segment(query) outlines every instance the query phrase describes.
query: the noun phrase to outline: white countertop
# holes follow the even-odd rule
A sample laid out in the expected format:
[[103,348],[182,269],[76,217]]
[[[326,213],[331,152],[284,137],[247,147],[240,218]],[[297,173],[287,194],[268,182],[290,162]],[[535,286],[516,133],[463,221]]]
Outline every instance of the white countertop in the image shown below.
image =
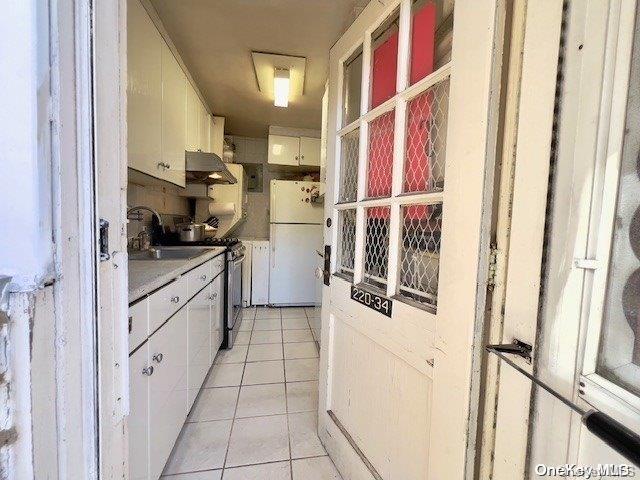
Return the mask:
[[[128,291],[128,298],[130,304],[153,291],[161,287],[184,273],[213,258],[224,253],[227,247],[210,247],[208,251],[198,256],[191,259],[151,260],[129,260],[128,265],[128,274],[129,278]],[[203,248],[201,247],[189,247],[192,248]]]

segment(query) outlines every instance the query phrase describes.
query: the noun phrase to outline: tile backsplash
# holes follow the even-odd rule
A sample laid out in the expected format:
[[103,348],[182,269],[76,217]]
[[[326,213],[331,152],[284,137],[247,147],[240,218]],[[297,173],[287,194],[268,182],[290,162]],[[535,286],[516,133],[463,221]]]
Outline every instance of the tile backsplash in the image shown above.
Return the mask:
[[[127,188],[127,201],[128,207],[143,205],[154,209],[163,216],[184,215],[189,215],[189,208],[188,199],[178,194],[180,187],[148,185],[141,185],[133,183],[130,181]],[[152,216],[149,212],[142,210],[143,221],[129,220],[127,227],[127,237],[129,238],[137,236],[143,226],[150,226]]]

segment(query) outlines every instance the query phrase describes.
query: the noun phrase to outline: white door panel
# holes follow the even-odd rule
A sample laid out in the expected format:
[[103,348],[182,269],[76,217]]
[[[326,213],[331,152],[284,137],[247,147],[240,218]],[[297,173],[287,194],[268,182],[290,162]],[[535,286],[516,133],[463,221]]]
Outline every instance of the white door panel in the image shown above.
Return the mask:
[[252,264],[252,305],[265,305],[269,303],[269,280],[270,262],[269,264],[270,252],[269,241],[253,241]]
[[185,75],[166,43],[162,42],[162,161],[169,166],[163,173],[165,179],[179,186],[185,187],[185,155],[184,151],[185,139],[186,104]]
[[269,135],[268,144],[268,163],[271,164],[298,166],[299,164],[299,158],[300,142],[298,137],[294,137],[275,135]]
[[321,140],[318,138],[304,137],[300,137],[300,165],[311,166],[320,166],[320,148]]
[[149,369],[148,344],[144,344],[133,354],[129,357],[130,403],[130,412],[128,421],[129,443],[129,479],[134,480],[147,480],[149,476]]
[[187,305],[188,313],[188,407],[190,409],[198,393],[210,366],[210,351],[212,339],[210,335],[211,315],[211,286],[207,286],[198,293]]
[[220,273],[214,280],[211,285],[211,293],[210,302],[211,308],[210,339],[210,356],[209,365],[212,364],[223,341],[225,320],[224,317],[224,274]]
[[271,223],[322,223],[324,212],[322,204],[312,202],[312,193],[318,191],[320,184],[317,182],[295,181],[272,180],[270,186],[270,194],[271,198],[270,207],[270,219]]
[[316,301],[316,281],[315,272],[317,255],[316,250],[321,250],[322,238],[322,226],[316,225],[271,224],[270,246],[271,245],[270,259],[269,304],[293,304],[314,305]]

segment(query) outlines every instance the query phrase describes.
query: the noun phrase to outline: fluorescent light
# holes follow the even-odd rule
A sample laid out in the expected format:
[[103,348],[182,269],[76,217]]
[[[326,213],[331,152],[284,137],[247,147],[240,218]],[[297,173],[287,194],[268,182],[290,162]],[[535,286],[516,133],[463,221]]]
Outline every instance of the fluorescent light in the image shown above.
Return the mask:
[[288,107],[289,94],[290,90],[290,74],[289,70],[276,68],[274,74],[274,105],[280,107]]
[[209,178],[216,179],[220,179],[223,177],[220,174],[216,173],[211,173],[213,174],[209,175]]

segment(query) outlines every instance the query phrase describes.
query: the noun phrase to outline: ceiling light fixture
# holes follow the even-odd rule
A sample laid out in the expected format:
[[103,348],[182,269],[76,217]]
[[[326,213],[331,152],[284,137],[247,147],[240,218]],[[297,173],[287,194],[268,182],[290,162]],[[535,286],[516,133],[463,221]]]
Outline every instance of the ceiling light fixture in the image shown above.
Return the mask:
[[276,68],[274,72],[274,105],[278,107],[288,107],[290,88],[290,74],[289,70]]

